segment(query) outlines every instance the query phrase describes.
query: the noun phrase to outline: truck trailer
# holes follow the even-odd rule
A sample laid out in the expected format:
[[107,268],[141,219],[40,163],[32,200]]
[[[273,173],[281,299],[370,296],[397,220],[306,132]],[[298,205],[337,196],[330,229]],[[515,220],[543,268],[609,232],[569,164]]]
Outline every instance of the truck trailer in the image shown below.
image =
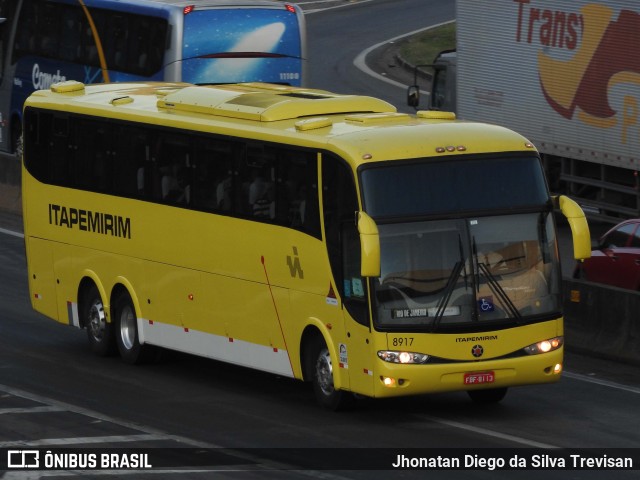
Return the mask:
[[[462,119],[500,124],[517,131],[533,142],[541,153],[552,192],[569,195],[580,203],[591,218],[610,221],[640,216],[640,54],[640,3],[626,0],[457,0],[457,50],[442,52],[433,62],[433,78],[429,101],[429,109],[453,111]],[[418,108],[420,87],[414,84],[409,90],[409,104]]]

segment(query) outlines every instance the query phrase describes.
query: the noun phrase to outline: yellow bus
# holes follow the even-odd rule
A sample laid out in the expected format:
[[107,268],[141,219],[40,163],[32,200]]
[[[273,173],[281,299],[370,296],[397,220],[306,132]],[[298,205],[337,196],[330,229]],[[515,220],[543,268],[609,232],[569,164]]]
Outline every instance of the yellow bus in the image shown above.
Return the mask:
[[466,390],[475,402],[499,402],[511,386],[556,382],[561,377],[563,354],[561,278],[553,207],[558,207],[568,218],[573,231],[575,258],[586,258],[590,251],[589,231],[581,208],[567,197],[550,197],[537,151],[524,137],[501,127],[456,121],[453,113],[433,112],[401,113],[381,99],[271,84],[200,86],[182,83],[143,83],[87,85],[69,80],[31,94],[24,108],[23,208],[30,293],[34,309],[58,321],[86,329],[91,349],[102,356],[117,352],[130,364],[150,359],[160,349],[172,349],[311,382],[319,402],[332,410],[349,404],[355,395],[382,397]]

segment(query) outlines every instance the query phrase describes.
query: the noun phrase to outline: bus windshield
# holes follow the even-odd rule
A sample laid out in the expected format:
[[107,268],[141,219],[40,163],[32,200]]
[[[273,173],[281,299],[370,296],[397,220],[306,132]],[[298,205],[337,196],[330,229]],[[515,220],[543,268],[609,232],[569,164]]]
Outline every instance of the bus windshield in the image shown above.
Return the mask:
[[221,83],[252,82],[256,81],[278,83],[299,84],[301,80],[302,60],[302,50],[300,24],[295,13],[286,9],[262,8],[235,8],[231,9],[197,9],[185,16],[183,56],[183,78],[192,83]]
[[[373,168],[362,172],[365,206],[374,205],[372,216],[377,214],[381,251],[381,276],[372,281],[376,326],[385,329],[423,328],[432,331],[476,331],[544,320],[560,313],[560,274],[553,218],[543,177],[535,172],[540,162],[531,156],[514,161],[482,162],[415,163],[389,168]],[[397,180],[386,184],[396,185],[401,176],[405,186],[421,185],[420,189],[402,193],[415,201],[404,206],[402,196],[380,187],[378,176],[393,177]],[[399,208],[408,209],[409,215],[403,220]],[[432,184],[441,196],[429,195]],[[513,174],[508,185],[504,185],[509,173]],[[480,190],[479,185],[487,185],[480,197]],[[420,183],[429,177],[437,181]],[[515,167],[505,173],[503,166]],[[437,173],[428,174],[434,165]],[[448,185],[446,191],[437,185]]]
[[470,211],[511,211],[516,208],[547,208],[549,196],[539,158],[532,156],[476,157],[472,159],[436,161],[432,159],[409,160],[400,164],[396,161],[391,165],[383,163],[361,170],[365,205],[368,215],[377,220],[389,217],[416,217],[452,215]]

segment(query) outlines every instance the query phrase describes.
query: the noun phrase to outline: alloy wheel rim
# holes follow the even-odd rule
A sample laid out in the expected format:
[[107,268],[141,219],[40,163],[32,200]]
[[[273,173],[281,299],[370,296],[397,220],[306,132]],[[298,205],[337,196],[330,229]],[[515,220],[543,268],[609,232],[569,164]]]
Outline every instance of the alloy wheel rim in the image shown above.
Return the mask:
[[330,395],[335,391],[333,383],[332,364],[328,349],[325,348],[321,350],[316,363],[316,375],[318,384],[324,395]]
[[122,311],[120,315],[120,335],[123,345],[127,350],[131,350],[134,346],[136,330],[136,319],[130,306],[126,306]]
[[96,300],[91,306],[89,310],[89,328],[92,336],[97,342],[101,342],[104,339],[106,327],[106,317],[104,311],[104,306],[100,300]]

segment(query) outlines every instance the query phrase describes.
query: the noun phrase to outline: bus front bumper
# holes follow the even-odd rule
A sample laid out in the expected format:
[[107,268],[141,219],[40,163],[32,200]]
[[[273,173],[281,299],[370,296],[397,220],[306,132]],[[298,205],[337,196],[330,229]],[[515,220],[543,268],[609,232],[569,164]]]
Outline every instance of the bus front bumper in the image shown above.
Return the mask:
[[437,364],[405,365],[378,361],[374,375],[374,396],[378,398],[444,392],[507,387],[557,382],[561,377],[563,362],[563,347],[552,352],[524,357],[484,361]]

